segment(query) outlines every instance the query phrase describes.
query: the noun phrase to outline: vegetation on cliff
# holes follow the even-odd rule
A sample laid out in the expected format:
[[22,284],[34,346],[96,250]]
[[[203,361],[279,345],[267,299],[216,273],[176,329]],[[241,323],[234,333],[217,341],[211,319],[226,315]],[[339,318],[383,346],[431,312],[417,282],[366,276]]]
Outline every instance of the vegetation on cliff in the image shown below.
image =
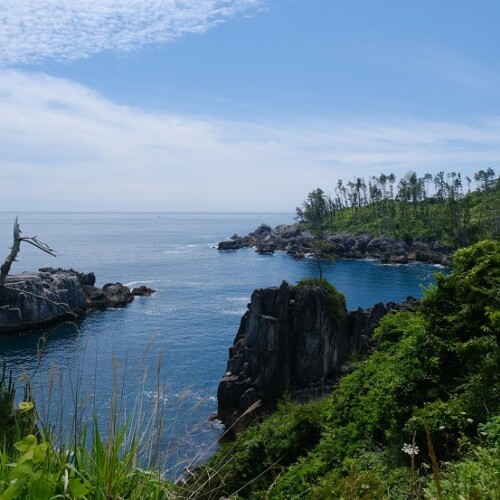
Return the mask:
[[500,485],[500,242],[484,241],[455,253],[453,272],[449,275],[438,275],[436,285],[427,290],[420,308],[412,312],[402,312],[384,317],[376,333],[378,348],[369,358],[359,363],[355,371],[341,380],[333,394],[322,400],[302,405],[286,402],[269,419],[245,432],[233,443],[225,445],[190,481],[189,487],[200,499],[233,495],[246,498],[496,498]]
[[299,289],[301,287],[306,285],[310,286],[312,285],[321,286],[327,295],[331,318],[336,324],[340,324],[347,314],[345,295],[341,293],[325,279],[320,278],[318,279],[304,279],[300,281],[295,285],[295,289]]
[[[473,180],[458,173],[452,172],[446,175],[442,171],[434,176],[427,174],[419,178],[415,172],[409,172],[398,181],[394,174],[374,176],[366,182],[363,177],[345,183],[340,179],[329,196],[320,188],[313,190],[297,210],[297,219],[315,232],[323,231],[361,233],[390,236],[408,241],[415,238],[441,242],[456,247],[469,245],[485,238],[496,238],[500,233],[500,181],[496,179],[494,170],[490,168],[476,173]],[[474,179],[475,187],[471,185]]]

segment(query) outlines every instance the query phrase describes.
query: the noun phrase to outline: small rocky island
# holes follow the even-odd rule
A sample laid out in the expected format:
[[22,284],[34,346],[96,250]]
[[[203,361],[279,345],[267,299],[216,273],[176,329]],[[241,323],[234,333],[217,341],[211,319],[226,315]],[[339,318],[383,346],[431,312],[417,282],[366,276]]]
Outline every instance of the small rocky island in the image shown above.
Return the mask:
[[406,264],[412,261],[434,264],[447,265],[453,249],[437,241],[429,242],[409,238],[405,241],[386,236],[374,236],[367,234],[329,233],[319,236],[308,230],[300,223],[289,225],[279,225],[273,228],[266,224],[262,224],[254,231],[245,236],[234,235],[229,239],[218,243],[218,250],[236,250],[242,248],[254,247],[258,253],[273,253],[277,251],[283,251],[296,258],[301,258],[310,253],[315,253],[318,242],[328,243],[331,254],[339,258],[354,259],[376,259],[388,264]]
[[36,237],[23,237],[16,217],[13,229],[13,244],[9,254],[0,268],[0,334],[16,333],[27,330],[31,330],[53,325],[69,319],[74,319],[91,310],[122,307],[132,301],[136,295],[149,296],[155,291],[144,286],[131,290],[120,283],[106,284],[101,288],[95,287],[96,279],[94,273],[81,273],[71,269],[67,270],[50,268],[43,268],[36,272],[27,272],[17,275],[9,275],[12,264],[16,261],[22,242],[30,244],[50,255],[55,256],[55,251]]
[[27,272],[7,277],[4,285],[0,287],[0,334],[15,333],[50,326],[69,319],[74,319],[92,310],[123,307],[132,301],[136,295],[147,296],[153,294],[154,290],[143,286],[138,288],[131,289],[119,283],[107,284],[101,288],[95,286],[96,278],[94,273],[81,273],[71,269],[67,270],[50,268],[43,268],[35,272]]
[[273,410],[278,400],[287,394],[299,399],[306,399],[329,391],[339,376],[350,371],[353,367],[349,357],[366,355],[371,349],[371,337],[380,320],[385,314],[414,307],[417,301],[410,296],[404,304],[391,303],[385,304],[380,303],[369,309],[347,312],[344,297],[328,284],[313,280],[292,286],[285,282],[279,287],[254,290],[231,349],[226,372],[218,388],[218,418],[232,431],[237,433],[247,427],[260,416]]

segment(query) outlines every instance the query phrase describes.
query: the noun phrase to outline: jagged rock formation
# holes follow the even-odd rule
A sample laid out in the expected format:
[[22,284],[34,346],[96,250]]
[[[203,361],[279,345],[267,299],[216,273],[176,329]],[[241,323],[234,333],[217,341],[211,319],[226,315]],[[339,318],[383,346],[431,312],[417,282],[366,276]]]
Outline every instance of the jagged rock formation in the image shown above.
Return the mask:
[[229,350],[229,359],[226,372],[218,387],[218,418],[227,426],[238,432],[248,426],[259,415],[272,409],[278,400],[286,393],[295,394],[302,398],[306,393],[328,390],[336,378],[342,373],[350,370],[349,356],[353,353],[366,354],[370,348],[370,338],[381,317],[389,311],[402,307],[395,304],[378,304],[371,309],[354,311],[350,313],[337,307],[333,313],[331,298],[319,283],[312,283],[292,288],[285,282],[278,288],[254,290],[248,310],[243,317],[233,345]]
[[[376,237],[366,234],[354,235],[347,233],[326,234],[324,238],[328,243],[333,244],[335,254],[341,258],[364,259],[368,258],[379,259],[382,263],[399,264],[405,264],[411,261],[448,265],[452,249],[438,242],[427,242],[416,240],[404,241],[385,236]],[[284,251],[299,259],[311,251],[319,237],[304,229],[302,225],[297,223],[292,225],[278,225],[274,229],[264,223],[246,236],[241,237],[236,234],[232,236],[230,240],[219,242],[218,250],[234,250],[247,247],[255,247],[257,252],[271,253],[277,250]]]
[[155,292],[155,290],[149,287],[143,285],[132,289],[132,294],[135,296],[149,297],[150,296]]
[[144,287],[132,290],[120,283],[104,285],[102,289],[95,286],[96,279],[94,273],[86,274],[71,270],[44,268],[36,272],[28,272],[13,276],[8,276],[4,286],[0,286],[0,333],[12,333],[49,326],[68,319],[73,319],[92,309],[102,309],[112,307],[122,307],[133,300],[135,295],[147,295],[155,291]]
[[41,270],[37,272],[29,272],[14,276],[9,276],[6,281],[5,286],[0,288],[0,332],[5,333],[40,327],[80,315],[85,311],[87,302],[86,297],[77,276],[69,272],[49,272]]

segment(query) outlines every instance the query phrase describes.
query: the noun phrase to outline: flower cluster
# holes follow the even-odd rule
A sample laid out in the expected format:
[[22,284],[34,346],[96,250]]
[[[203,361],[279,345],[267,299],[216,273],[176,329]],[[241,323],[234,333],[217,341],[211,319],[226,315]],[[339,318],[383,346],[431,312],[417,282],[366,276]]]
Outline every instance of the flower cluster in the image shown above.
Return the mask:
[[403,446],[402,451],[407,454],[413,456],[418,454],[419,453],[419,449],[418,446],[410,444],[405,443]]

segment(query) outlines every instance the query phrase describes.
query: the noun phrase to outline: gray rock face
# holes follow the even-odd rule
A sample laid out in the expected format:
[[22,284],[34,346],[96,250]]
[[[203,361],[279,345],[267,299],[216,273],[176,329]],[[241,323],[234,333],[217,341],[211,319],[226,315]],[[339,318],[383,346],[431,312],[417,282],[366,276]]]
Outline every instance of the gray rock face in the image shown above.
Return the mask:
[[86,308],[87,300],[77,275],[68,271],[49,272],[45,271],[23,273],[16,276],[8,276],[5,287],[0,288],[0,332],[4,333],[42,327],[83,313]]
[[146,286],[142,285],[142,286],[134,288],[131,291],[134,296],[148,297],[155,293],[156,290]]
[[278,400],[287,392],[302,398],[307,395],[329,390],[334,379],[352,369],[348,362],[351,353],[366,354],[370,349],[370,338],[381,317],[391,310],[402,309],[399,304],[378,304],[370,309],[353,311],[340,318],[333,318],[325,289],[314,283],[294,288],[285,283],[281,287],[254,290],[248,310],[243,317],[233,345],[229,350],[227,370],[218,388],[218,418],[235,432],[239,432],[253,422],[259,414],[272,410]]
[[[341,258],[356,259],[379,259],[382,263],[393,264],[405,264],[411,261],[448,265],[452,249],[438,242],[408,241],[396,240],[390,237],[384,236],[375,237],[367,234],[354,235],[347,233],[337,233],[324,236],[327,241],[335,246],[335,255]],[[263,224],[253,232],[243,237],[234,234],[230,240],[219,242],[218,250],[234,250],[247,247],[255,247],[257,252],[266,253],[271,253],[278,250],[284,251],[296,258],[301,258],[310,251],[314,243],[319,238],[306,229],[299,223],[290,225],[279,225],[272,229],[269,225]]]
[[240,242],[240,238],[236,238],[229,241],[223,241],[218,244],[218,249],[221,250],[235,250],[240,248],[244,248]]
[[259,243],[256,248],[256,252],[264,254],[270,254],[274,253],[276,249],[276,245],[273,242],[269,241],[264,241],[263,243]]
[[134,295],[150,296],[155,291],[146,287],[142,287],[131,292],[129,288],[119,283],[105,285],[102,289],[95,287],[96,279],[94,273],[86,274],[71,270],[44,268],[36,272],[29,272],[14,276],[8,276],[4,287],[0,287],[0,333],[11,333],[40,328],[82,315],[88,310],[118,307],[123,307],[134,299]]

